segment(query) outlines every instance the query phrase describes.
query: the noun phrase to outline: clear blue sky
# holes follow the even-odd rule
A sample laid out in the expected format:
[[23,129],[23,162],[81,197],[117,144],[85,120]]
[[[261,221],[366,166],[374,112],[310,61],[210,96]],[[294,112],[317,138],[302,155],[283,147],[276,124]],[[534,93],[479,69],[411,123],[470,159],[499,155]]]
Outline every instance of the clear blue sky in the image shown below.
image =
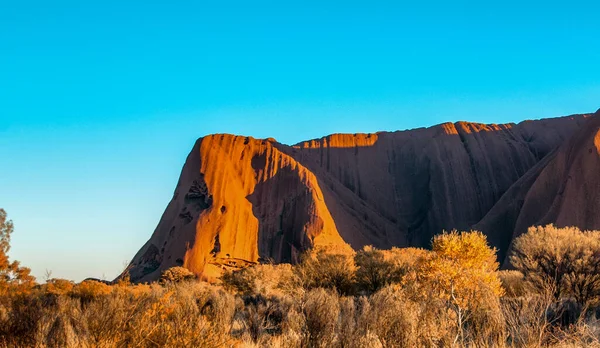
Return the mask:
[[595,111],[600,105],[600,6],[597,1],[432,1],[428,2],[332,1],[273,2],[247,1],[234,2],[168,1],[0,1],[0,207],[5,208],[16,227],[10,256],[33,269],[35,275],[42,276],[47,268],[56,276],[79,280],[87,276],[113,278],[150,236],[172,194],[183,162],[195,139],[208,133],[223,132],[274,138],[287,144],[332,133],[404,129],[460,120],[498,123]]

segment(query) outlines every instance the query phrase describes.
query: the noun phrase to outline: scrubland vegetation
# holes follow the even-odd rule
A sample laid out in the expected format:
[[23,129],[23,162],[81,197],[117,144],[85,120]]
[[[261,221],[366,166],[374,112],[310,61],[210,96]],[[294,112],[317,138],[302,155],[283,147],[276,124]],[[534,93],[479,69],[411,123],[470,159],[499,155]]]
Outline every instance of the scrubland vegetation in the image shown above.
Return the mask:
[[197,281],[187,270],[177,267],[166,271],[159,283],[132,285],[125,279],[112,285],[90,280],[75,284],[67,280],[53,279],[36,286],[27,271],[9,263],[6,254],[9,238],[2,239],[0,282],[0,347],[347,347],[539,347],[543,346],[574,347],[600,346],[600,327],[596,320],[600,303],[600,232],[583,232],[573,228],[560,229],[550,226],[533,228],[514,242],[510,260],[515,270],[499,271],[495,251],[488,246],[485,236],[478,232],[454,232],[440,234],[433,239],[431,250],[411,248],[384,250],[367,247],[353,254],[335,254],[322,249],[305,254],[298,265],[276,265],[264,264],[224,274],[219,285]]

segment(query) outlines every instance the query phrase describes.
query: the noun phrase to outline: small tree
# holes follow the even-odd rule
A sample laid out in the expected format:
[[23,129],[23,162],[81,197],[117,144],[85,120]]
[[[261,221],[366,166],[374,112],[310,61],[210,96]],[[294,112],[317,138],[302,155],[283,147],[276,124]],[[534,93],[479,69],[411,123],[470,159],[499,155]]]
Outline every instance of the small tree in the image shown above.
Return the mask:
[[21,267],[18,261],[9,262],[8,253],[10,249],[10,241],[11,235],[14,231],[14,226],[12,221],[7,219],[7,215],[4,209],[0,209],[0,294],[6,293],[10,290],[16,292],[21,292],[29,290],[35,283],[35,279],[30,273],[30,269],[25,267]]
[[550,292],[556,300],[570,296],[583,306],[597,305],[600,301],[600,231],[582,231],[575,227],[558,228],[553,225],[530,227],[528,232],[517,238],[513,245],[513,252],[510,258],[511,264],[524,275],[524,279],[531,289],[539,293]]
[[464,327],[471,314],[480,309],[498,305],[498,300],[503,292],[498,273],[499,264],[496,260],[496,250],[488,246],[486,236],[477,231],[467,232],[452,231],[434,237],[432,243],[432,252],[423,261],[417,272],[417,280],[422,288],[422,292],[442,301],[454,314],[458,331],[456,336],[455,343],[464,342]]

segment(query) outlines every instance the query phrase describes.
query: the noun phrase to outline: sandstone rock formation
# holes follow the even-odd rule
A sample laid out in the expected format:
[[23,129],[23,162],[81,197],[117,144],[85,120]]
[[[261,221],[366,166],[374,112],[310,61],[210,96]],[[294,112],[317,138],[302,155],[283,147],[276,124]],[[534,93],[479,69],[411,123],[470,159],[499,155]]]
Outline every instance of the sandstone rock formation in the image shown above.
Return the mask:
[[475,227],[505,240],[502,246],[502,257],[509,250],[508,245],[513,239],[526,232],[529,226],[553,223],[559,227],[577,226],[583,229],[600,229],[600,109],[595,116],[589,118],[576,133],[546,157],[514,184],[480,222]]
[[152,237],[134,258],[128,270],[133,281],[155,280],[159,277],[161,271],[176,265],[183,266],[198,274],[209,276],[216,274],[222,266],[239,267],[268,259],[278,262],[296,262],[300,252],[314,245],[328,245],[332,247],[349,248],[339,235],[332,217],[327,208],[315,175],[291,157],[277,149],[272,140],[258,140],[253,138],[220,134],[205,137],[197,141],[185,164],[174,195]]
[[129,268],[132,281],[156,280],[166,268],[181,265],[206,277],[214,276],[224,267],[238,267],[268,259],[278,262],[295,262],[302,251],[320,245],[341,249],[358,248],[370,244],[380,248],[395,246],[428,246],[432,236],[444,230],[479,227],[500,250],[502,259],[513,237],[534,223],[574,224],[584,228],[600,228],[598,162],[600,143],[597,127],[600,117],[587,114],[502,125],[487,125],[467,122],[447,123],[428,128],[371,134],[337,134],[288,146],[271,139],[262,140],[223,134],[207,136],[197,141],[185,164],[174,195],[153,235],[134,258]]

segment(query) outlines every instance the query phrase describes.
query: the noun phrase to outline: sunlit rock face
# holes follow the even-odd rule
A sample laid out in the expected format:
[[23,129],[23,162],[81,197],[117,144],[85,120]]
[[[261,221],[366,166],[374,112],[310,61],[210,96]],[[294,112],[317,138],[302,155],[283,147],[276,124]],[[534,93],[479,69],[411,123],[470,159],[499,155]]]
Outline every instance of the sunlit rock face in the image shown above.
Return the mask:
[[296,262],[303,251],[321,245],[342,250],[370,245],[382,248],[409,246],[428,247],[432,236],[443,230],[481,228],[503,257],[513,237],[523,231],[529,223],[548,222],[577,225],[584,228],[600,228],[598,217],[598,162],[600,137],[597,128],[600,116],[588,114],[510,124],[491,125],[463,122],[441,124],[428,128],[371,134],[336,134],[290,146],[278,143],[272,138],[264,140],[223,134],[211,135],[198,140],[187,159],[173,197],[153,235],[133,259],[128,271],[133,281],[150,281],[158,278],[161,271],[173,266],[181,265],[204,277],[215,277],[223,268],[239,267],[267,260],[278,262]]
[[219,134],[199,139],[187,159],[173,197],[151,238],[135,257],[128,270],[133,281],[156,280],[163,270],[176,265],[184,266],[197,274],[209,277],[218,274],[222,267],[241,267],[264,260],[272,260],[276,262],[296,262],[301,252],[317,244],[342,249],[351,249],[340,236],[325,202],[317,179],[314,174],[293,158],[277,148],[272,140],[259,140],[248,137]]

